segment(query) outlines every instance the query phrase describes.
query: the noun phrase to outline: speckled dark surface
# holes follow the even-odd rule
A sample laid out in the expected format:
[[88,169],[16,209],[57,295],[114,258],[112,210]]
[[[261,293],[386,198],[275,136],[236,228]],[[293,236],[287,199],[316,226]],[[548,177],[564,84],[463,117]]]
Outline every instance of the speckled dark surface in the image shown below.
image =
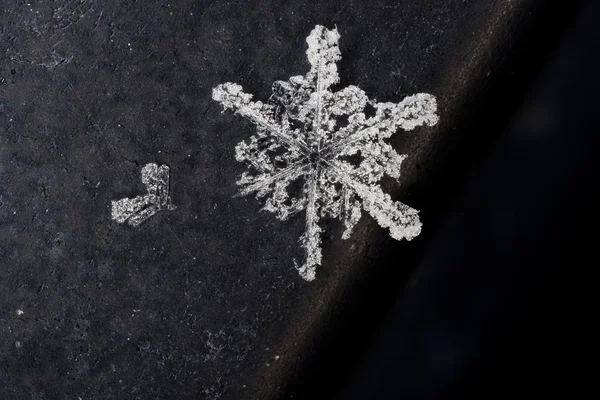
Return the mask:
[[[356,84],[379,101],[397,101],[410,94],[423,91],[437,95],[441,120],[439,126],[397,134],[392,143],[407,157],[400,186],[384,186],[395,197],[420,210],[425,232],[435,224],[435,216],[447,200],[443,196],[425,197],[449,172],[436,160],[461,156],[492,139],[496,127],[489,134],[456,128],[474,116],[464,112],[465,104],[486,98],[485,89],[511,48],[513,31],[539,7],[539,1],[501,2],[422,0],[362,2],[357,0],[313,2],[293,1],[151,1],[89,0],[18,1],[0,0],[0,399],[245,399],[285,397],[295,377],[314,356],[320,332],[336,331],[327,323],[352,307],[343,300],[373,269],[379,279],[400,278],[385,290],[400,288],[406,283],[428,236],[393,246],[397,258],[408,252],[407,266],[378,269],[376,260],[390,240],[374,221],[364,217],[350,242],[340,240],[341,226],[332,223],[324,239],[324,264],[313,283],[302,282],[293,266],[293,259],[303,256],[297,241],[303,229],[302,217],[284,223],[260,211],[261,203],[252,198],[234,198],[236,178],[245,168],[234,160],[234,145],[254,132],[250,123],[223,113],[211,99],[211,88],[226,81],[238,82],[259,99],[268,99],[272,81],[307,72],[305,38],[316,24],[337,27],[341,35],[340,85]],[[171,196],[177,210],[161,212],[136,229],[110,220],[110,201],[144,193],[139,170],[152,161],[171,168]],[[359,308],[356,315],[371,313]]]

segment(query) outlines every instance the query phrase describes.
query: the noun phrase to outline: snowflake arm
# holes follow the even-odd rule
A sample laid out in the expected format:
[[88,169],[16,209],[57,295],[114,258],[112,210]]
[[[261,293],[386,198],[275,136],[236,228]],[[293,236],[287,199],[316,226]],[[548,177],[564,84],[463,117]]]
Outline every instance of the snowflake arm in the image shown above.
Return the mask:
[[277,124],[270,116],[271,111],[269,106],[259,101],[253,102],[251,94],[244,93],[240,85],[232,83],[226,83],[219,85],[213,89],[213,100],[218,101],[226,109],[230,109],[253,122],[261,128],[267,131],[289,149],[296,152],[305,153],[308,149],[301,139],[292,137]]
[[317,188],[318,178],[314,172],[309,178],[306,185],[308,193],[308,203],[306,207],[306,229],[300,240],[302,246],[305,250],[306,254],[306,258],[304,262],[301,266],[295,265],[301,277],[308,281],[314,280],[316,273],[316,267],[321,264],[322,254],[320,245],[321,241],[320,235],[322,230],[318,224],[319,220],[317,212],[316,204],[318,193],[318,186]]
[[312,113],[312,129],[309,133],[309,145],[314,148],[320,149],[326,139],[327,128],[322,125],[327,120],[324,116],[325,103],[331,98],[332,94],[328,89],[333,85],[339,82],[339,77],[336,64],[341,58],[341,53],[339,49],[338,43],[340,36],[337,30],[329,30],[318,24],[306,40],[308,44],[307,56],[308,60],[311,65],[311,69],[304,78],[305,86],[313,90],[304,108],[306,113]]
[[420,93],[406,98],[398,104],[386,102],[387,103],[373,103],[377,113],[372,118],[365,118],[362,113],[354,119],[355,124],[345,131],[353,132],[337,143],[331,143],[330,147],[335,151],[347,152],[355,148],[360,148],[361,144],[374,138],[387,139],[399,129],[409,131],[419,126],[425,125],[432,126],[436,125],[438,121],[437,110],[437,102],[435,97],[426,93]]
[[348,169],[348,166],[338,162],[335,172],[341,182],[354,192],[361,200],[363,208],[384,228],[389,228],[391,237],[397,240],[411,240],[420,234],[422,225],[418,216],[418,211],[398,201],[393,202],[389,194],[384,193],[379,186],[372,184],[367,184],[363,183],[358,179],[352,177],[352,171]]
[[315,92],[319,93],[329,89],[333,85],[339,82],[339,77],[336,63],[341,59],[341,54],[338,44],[340,36],[336,29],[329,30],[318,24],[305,41],[308,43],[307,57],[311,67],[310,71],[306,74],[305,79],[308,82],[315,88]]
[[242,177],[238,180],[237,184],[244,187],[239,191],[238,196],[244,196],[252,193],[257,192],[258,197],[263,197],[271,189],[271,185],[277,182],[279,184],[288,184],[303,174],[304,170],[299,162],[282,170],[277,171],[271,174],[267,174],[265,173],[254,176],[247,173],[242,174]]
[[353,182],[353,188],[361,199],[364,208],[381,226],[390,230],[390,236],[396,240],[400,240],[405,239],[409,241],[420,234],[422,226],[418,216],[418,211],[398,201],[392,201],[390,195],[383,192],[379,186],[375,185],[366,185],[359,182]]

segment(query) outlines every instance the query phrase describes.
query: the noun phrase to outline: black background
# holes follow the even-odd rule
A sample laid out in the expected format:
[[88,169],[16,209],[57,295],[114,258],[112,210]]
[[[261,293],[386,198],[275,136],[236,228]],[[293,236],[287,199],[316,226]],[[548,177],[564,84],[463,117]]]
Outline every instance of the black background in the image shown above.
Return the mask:
[[[560,383],[572,337],[561,332],[572,309],[566,300],[567,278],[583,273],[588,238],[579,227],[589,225],[596,122],[598,6],[581,2],[507,1],[270,1],[0,1],[0,399],[208,398],[439,398],[510,394],[521,383],[531,390],[552,390]],[[307,72],[305,38],[316,24],[339,28],[341,36],[340,88],[354,83],[379,101],[398,101],[409,93],[426,92],[438,97],[440,124],[393,136],[392,144],[407,157],[399,184],[384,181],[385,191],[421,212],[424,232],[412,242],[394,243],[372,219],[363,218],[350,241],[340,240],[341,226],[329,223],[324,241],[324,264],[313,283],[302,282],[291,261],[302,256],[297,240],[302,232],[302,218],[283,223],[260,211],[261,203],[253,198],[233,198],[236,177],[245,169],[232,157],[235,144],[251,134],[252,126],[234,115],[223,114],[209,96],[214,85],[232,80],[265,101],[273,81]],[[171,194],[177,210],[159,213],[136,230],[110,221],[110,201],[143,193],[139,169],[150,161],[171,167]]]

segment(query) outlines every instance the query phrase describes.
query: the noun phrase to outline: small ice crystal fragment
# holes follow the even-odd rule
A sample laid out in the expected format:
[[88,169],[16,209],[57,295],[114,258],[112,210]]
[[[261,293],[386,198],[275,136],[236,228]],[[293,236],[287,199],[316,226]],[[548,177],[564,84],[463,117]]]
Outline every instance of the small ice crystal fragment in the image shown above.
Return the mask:
[[131,198],[126,198],[116,201],[112,201],[112,219],[120,223],[127,223],[132,226],[136,227],[161,210],[174,210],[176,207],[171,203],[171,199],[169,195],[169,167],[164,165],[160,166],[154,163],[150,163],[142,168],[141,173],[142,181],[147,188],[148,194]]

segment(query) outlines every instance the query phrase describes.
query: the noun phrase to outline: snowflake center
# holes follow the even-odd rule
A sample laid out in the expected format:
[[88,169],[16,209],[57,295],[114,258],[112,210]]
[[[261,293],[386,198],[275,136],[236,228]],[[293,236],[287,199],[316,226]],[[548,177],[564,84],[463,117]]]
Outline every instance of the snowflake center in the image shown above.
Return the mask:
[[312,151],[309,155],[309,160],[311,165],[318,165],[321,160],[321,155],[319,151]]
[[317,147],[313,147],[307,155],[306,158],[311,169],[325,169],[329,166],[329,162],[335,157],[331,152],[325,151]]

